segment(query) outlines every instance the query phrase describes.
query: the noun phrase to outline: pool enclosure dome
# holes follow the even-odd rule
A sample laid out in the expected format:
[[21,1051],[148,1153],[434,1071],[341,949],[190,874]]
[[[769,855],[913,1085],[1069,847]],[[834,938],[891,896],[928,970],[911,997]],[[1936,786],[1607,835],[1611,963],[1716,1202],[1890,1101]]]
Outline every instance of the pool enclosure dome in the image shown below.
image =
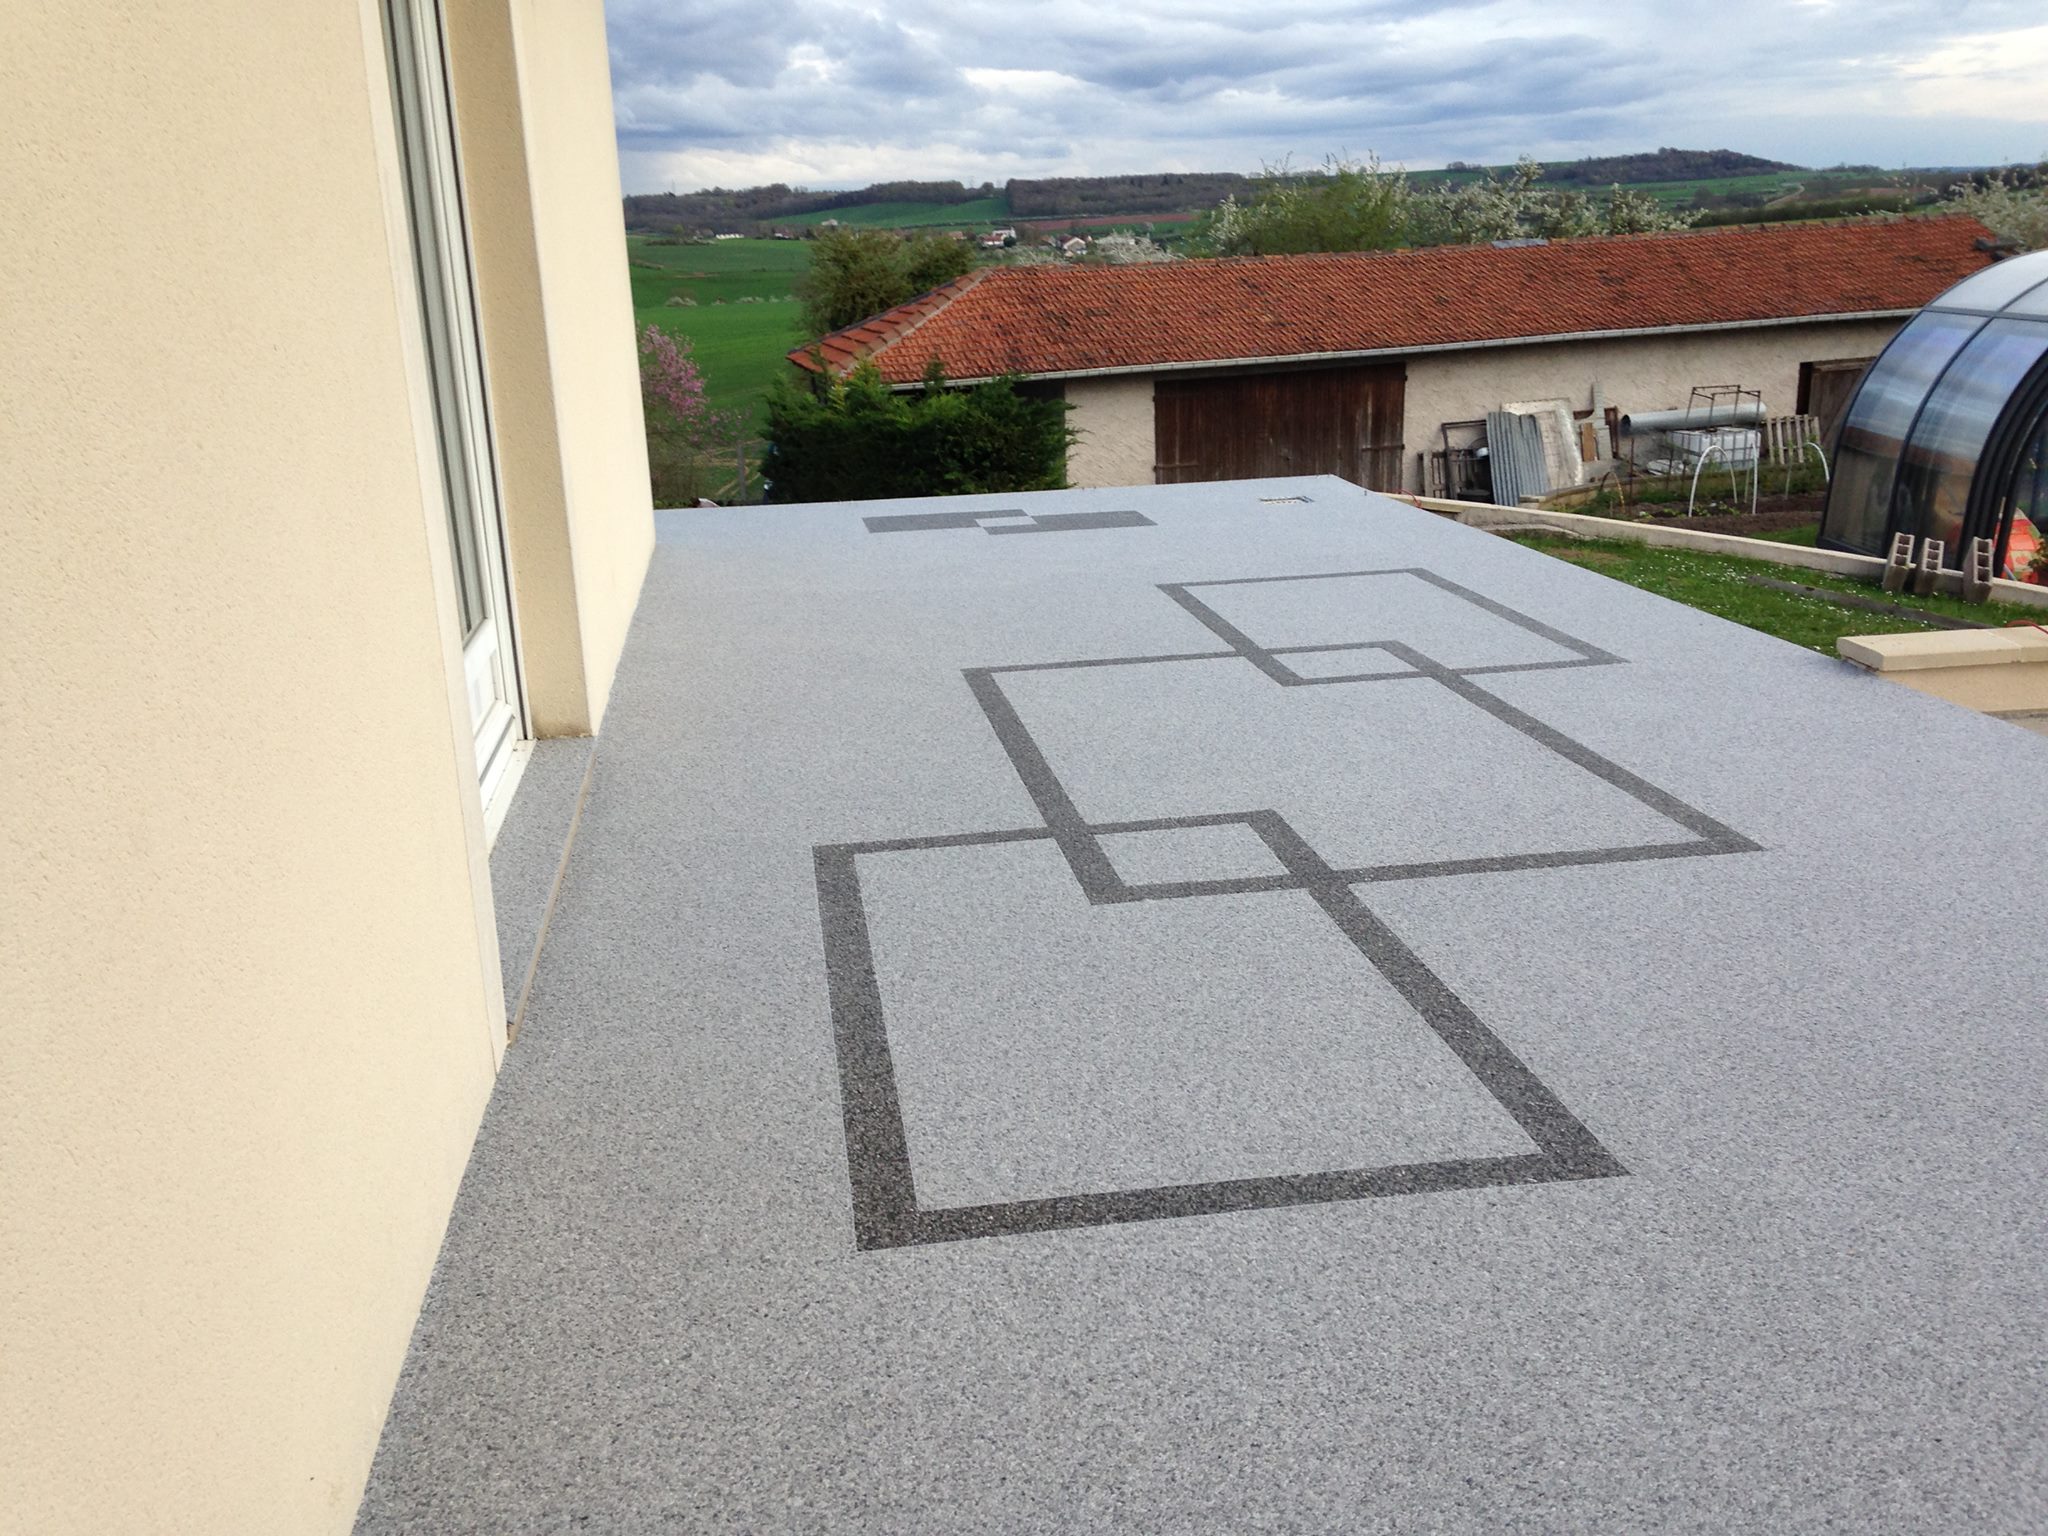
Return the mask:
[[1867,371],[1843,420],[1834,475],[1818,538],[1820,546],[1883,557],[1899,532],[1943,541],[1945,564],[1958,565],[1970,541],[1983,536],[1995,541],[1995,571],[2026,578],[2048,509],[2048,251],[2007,258],[1969,276],[1932,301],[1898,333]]

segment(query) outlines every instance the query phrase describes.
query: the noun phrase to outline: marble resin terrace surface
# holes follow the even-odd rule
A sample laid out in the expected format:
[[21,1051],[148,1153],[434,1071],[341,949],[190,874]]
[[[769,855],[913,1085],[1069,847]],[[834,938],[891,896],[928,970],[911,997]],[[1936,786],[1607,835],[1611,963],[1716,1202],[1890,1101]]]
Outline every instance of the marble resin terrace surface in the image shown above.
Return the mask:
[[2026,864],[2040,835],[2048,741],[1338,481],[1315,479],[941,501],[669,513],[618,681],[563,892],[396,1399],[358,1529],[980,1532],[2037,1530],[2047,1526],[2048,950]]

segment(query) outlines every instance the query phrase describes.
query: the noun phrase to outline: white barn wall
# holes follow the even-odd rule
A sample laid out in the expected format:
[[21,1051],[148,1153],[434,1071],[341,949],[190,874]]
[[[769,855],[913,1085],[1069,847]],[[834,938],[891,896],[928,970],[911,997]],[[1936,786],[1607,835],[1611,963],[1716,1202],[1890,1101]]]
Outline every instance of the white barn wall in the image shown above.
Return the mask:
[[1565,398],[1575,410],[1590,407],[1593,382],[1602,383],[1607,403],[1623,413],[1683,407],[1694,385],[1732,383],[1760,390],[1770,414],[1791,414],[1796,406],[1800,363],[1877,354],[1904,321],[1887,319],[1760,327],[1739,330],[1489,348],[1409,357],[1404,411],[1405,483],[1412,492],[1423,490],[1420,452],[1440,446],[1439,429],[1443,422],[1477,419],[1506,401]]
[[1069,481],[1077,489],[1153,483],[1155,458],[1154,391],[1152,376],[1142,375],[1066,381],[1065,398],[1072,407],[1068,423],[1082,434],[1069,455]]
[[[1593,381],[1602,383],[1608,403],[1624,413],[1684,406],[1694,385],[1732,383],[1760,390],[1772,415],[1795,411],[1801,363],[1876,355],[1904,322],[1888,319],[1770,326],[1724,331],[1483,348],[1408,356],[1404,412],[1404,485],[1413,492],[1424,490],[1419,452],[1438,446],[1442,422],[1477,419],[1509,400],[1565,398],[1578,410],[1590,407]],[[1082,433],[1069,458],[1069,480],[1077,489],[1154,483],[1154,374],[1066,380],[1071,424]]]

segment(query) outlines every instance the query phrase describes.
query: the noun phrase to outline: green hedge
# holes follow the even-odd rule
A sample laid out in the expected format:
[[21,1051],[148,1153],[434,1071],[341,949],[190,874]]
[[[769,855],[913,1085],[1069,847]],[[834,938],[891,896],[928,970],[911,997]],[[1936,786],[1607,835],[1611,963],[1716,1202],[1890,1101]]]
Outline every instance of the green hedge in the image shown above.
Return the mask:
[[802,386],[783,381],[770,394],[764,476],[768,483],[767,499],[776,502],[822,502],[1065,489],[1067,452],[1074,437],[1063,400],[1022,396],[1007,377],[966,390],[949,390],[935,369],[919,393],[891,392],[872,365],[863,363],[847,379]]

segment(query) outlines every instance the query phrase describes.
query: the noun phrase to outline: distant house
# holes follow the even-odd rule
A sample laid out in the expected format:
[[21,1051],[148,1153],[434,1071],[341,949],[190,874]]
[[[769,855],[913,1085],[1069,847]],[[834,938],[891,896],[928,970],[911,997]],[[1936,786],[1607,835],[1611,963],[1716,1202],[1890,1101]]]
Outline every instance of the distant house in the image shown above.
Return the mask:
[[719,233],[714,235],[715,240],[722,241],[737,240],[744,237],[738,233]]
[[1071,237],[1060,243],[1060,249],[1066,256],[1075,257],[1085,254],[1089,248],[1087,239],[1076,236]]
[[1621,413],[1684,406],[1694,385],[1738,383],[1761,391],[1772,415],[1828,408],[1905,320],[1947,286],[1989,263],[1990,231],[1972,218],[1949,216],[1484,246],[1123,266],[1047,265],[983,269],[790,355],[797,367],[844,370],[869,357],[896,388],[915,388],[935,358],[960,383],[1017,373],[1068,399],[1080,438],[1069,467],[1076,486],[1197,481],[1278,474],[1335,473],[1376,489],[1423,489],[1424,454],[1442,443],[1446,424],[1469,422],[1511,401],[1564,400],[1584,414],[1597,386]]

